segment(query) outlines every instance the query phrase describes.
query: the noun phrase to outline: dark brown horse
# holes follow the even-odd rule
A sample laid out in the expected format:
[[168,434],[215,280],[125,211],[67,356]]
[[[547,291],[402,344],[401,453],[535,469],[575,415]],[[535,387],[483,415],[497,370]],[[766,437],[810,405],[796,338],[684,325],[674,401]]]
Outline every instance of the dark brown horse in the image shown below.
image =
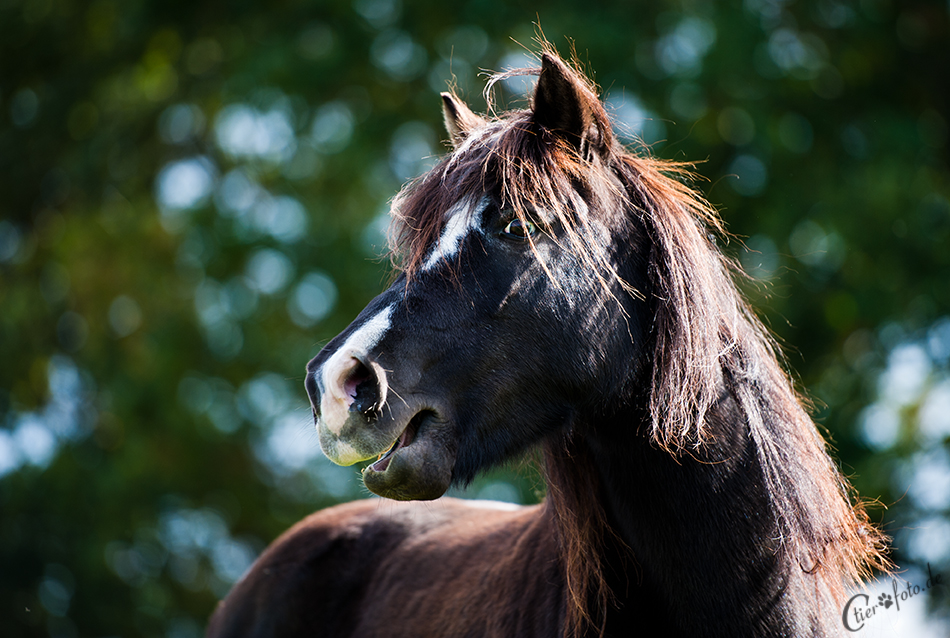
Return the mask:
[[[722,232],[716,213],[682,182],[684,168],[629,153],[618,143],[603,107],[586,79],[546,47],[531,108],[485,119],[474,114],[453,95],[443,94],[445,119],[454,149],[434,170],[406,187],[393,203],[401,275],[308,365],[306,380],[322,448],[335,463],[351,464],[379,457],[362,472],[366,487],[387,499],[352,503],[314,514],[287,532],[266,551],[217,609],[208,632],[210,637],[319,636],[823,636],[840,634],[844,588],[881,560],[881,538],[852,497],[781,365],[771,339],[735,289],[730,262],[717,250],[711,233]],[[440,498],[450,485],[469,483],[478,472],[537,446],[542,446],[548,493],[544,504],[526,508]]]

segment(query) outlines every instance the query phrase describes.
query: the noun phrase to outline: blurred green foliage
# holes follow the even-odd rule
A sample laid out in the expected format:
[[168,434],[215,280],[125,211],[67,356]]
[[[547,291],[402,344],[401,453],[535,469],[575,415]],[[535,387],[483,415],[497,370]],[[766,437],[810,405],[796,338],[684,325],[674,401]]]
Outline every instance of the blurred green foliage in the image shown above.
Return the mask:
[[[0,0],[0,413],[0,636],[198,636],[213,606],[259,551],[283,529],[314,509],[365,495],[356,470],[332,466],[319,454],[302,385],[304,364],[383,287],[390,271],[384,255],[386,203],[404,181],[424,171],[444,149],[438,93],[451,82],[476,110],[484,110],[482,71],[529,64],[537,23],[565,55],[575,41],[579,60],[592,70],[630,144],[640,139],[662,158],[699,160],[700,186],[738,237],[726,246],[752,277],[748,295],[783,343],[845,470],[863,495],[894,506],[874,514],[896,538],[896,562],[950,568],[950,249],[950,35],[947,2],[873,0],[617,1],[594,9],[559,0],[537,7],[521,0],[347,0],[248,2],[118,0]],[[537,498],[538,476],[514,467],[493,472],[468,493],[527,502]],[[512,82],[501,88],[501,104],[525,105],[524,86]]]

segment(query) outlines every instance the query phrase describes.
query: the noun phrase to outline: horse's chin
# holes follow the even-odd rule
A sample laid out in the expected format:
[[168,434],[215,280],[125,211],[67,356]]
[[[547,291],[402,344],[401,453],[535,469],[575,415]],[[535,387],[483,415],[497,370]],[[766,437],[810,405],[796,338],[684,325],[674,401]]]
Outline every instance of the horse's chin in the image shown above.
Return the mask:
[[363,469],[363,482],[369,490],[380,496],[396,500],[433,500],[443,495],[450,485],[456,458],[456,449],[451,437],[447,437],[446,424],[442,423],[429,411],[417,413],[390,448],[376,461]]

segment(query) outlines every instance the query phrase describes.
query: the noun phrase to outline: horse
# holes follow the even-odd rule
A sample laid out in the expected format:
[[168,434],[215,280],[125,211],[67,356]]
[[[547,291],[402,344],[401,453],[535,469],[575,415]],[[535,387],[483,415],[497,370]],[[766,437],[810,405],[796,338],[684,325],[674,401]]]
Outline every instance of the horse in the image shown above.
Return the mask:
[[[497,74],[489,85],[514,74],[538,75],[528,108],[477,115],[454,93],[441,94],[451,150],[427,173],[406,185],[392,201],[392,249],[398,268],[393,282],[307,365],[305,381],[323,453],[341,466],[372,460],[361,472],[365,487],[381,498],[340,505],[309,516],[275,540],[218,606],[207,628],[209,638],[326,636],[335,637],[823,636],[840,635],[845,589],[886,563],[885,540],[834,463],[785,367],[780,350],[737,288],[738,267],[718,247],[726,233],[716,211],[694,190],[690,166],[624,148],[594,87],[578,66],[544,43],[540,68]],[[544,502],[526,507],[443,497],[450,485],[466,486],[481,471],[538,449],[546,485]]]

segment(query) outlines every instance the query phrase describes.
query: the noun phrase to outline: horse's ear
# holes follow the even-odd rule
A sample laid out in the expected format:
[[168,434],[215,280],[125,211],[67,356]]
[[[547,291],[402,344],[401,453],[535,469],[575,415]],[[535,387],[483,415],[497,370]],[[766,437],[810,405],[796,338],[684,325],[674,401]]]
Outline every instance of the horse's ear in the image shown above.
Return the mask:
[[601,120],[606,117],[598,99],[588,86],[559,57],[545,52],[542,56],[542,65],[533,100],[533,118],[536,123],[548,129],[582,152],[590,148],[598,148],[604,143],[603,126]]
[[457,148],[463,141],[470,131],[485,123],[482,119],[471,111],[468,106],[451,93],[443,92],[441,96],[443,101],[443,112],[446,129],[449,134],[453,148]]

